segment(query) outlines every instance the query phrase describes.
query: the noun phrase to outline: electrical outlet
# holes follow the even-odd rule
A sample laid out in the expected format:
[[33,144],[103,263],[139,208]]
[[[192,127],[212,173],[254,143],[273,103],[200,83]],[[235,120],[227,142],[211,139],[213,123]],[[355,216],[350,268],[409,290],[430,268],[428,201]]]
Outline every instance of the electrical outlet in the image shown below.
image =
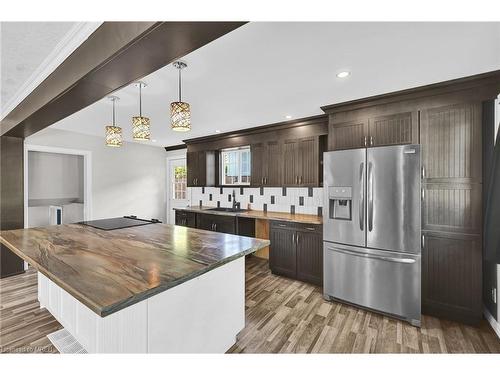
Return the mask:
[[496,305],[497,301],[497,290],[498,289],[494,288],[492,290],[492,300]]

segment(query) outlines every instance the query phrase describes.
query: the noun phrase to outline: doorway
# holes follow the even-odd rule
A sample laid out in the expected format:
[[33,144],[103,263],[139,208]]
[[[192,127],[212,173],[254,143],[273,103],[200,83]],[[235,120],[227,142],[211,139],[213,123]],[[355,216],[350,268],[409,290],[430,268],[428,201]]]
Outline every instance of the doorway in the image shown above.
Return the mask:
[[89,151],[25,144],[24,153],[24,207],[25,217],[24,224],[25,228],[51,225],[72,223],[91,219],[91,155]]
[[169,158],[167,160],[167,166],[168,170],[167,177],[167,214],[166,216],[168,224],[175,224],[175,208],[187,207],[189,201],[187,189],[187,174],[186,157],[182,156]]

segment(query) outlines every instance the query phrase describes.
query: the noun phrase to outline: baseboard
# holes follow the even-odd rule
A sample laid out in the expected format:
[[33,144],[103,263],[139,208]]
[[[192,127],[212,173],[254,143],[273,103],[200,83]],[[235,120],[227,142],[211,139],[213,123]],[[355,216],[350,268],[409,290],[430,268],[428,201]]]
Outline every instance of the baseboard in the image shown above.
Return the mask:
[[484,315],[491,326],[499,338],[500,338],[500,323],[495,320],[486,307],[484,307]]

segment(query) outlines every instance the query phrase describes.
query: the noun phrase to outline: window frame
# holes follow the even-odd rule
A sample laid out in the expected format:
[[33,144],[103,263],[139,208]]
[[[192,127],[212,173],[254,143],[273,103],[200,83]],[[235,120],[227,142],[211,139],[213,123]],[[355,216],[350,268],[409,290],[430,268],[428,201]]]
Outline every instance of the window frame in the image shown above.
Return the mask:
[[[252,160],[251,155],[251,150],[250,145],[245,145],[243,146],[233,147],[221,149],[219,151],[219,160],[220,158],[219,167],[219,182],[220,186],[229,186],[233,187],[242,186],[251,186],[251,174],[252,170],[251,165]],[[238,157],[237,159],[238,177],[238,182],[233,184],[229,184],[225,182],[226,176],[224,172],[224,154],[230,152],[237,152]],[[249,165],[248,176],[248,182],[242,182],[242,177],[247,175],[242,175],[242,159],[241,154],[248,152],[249,157],[248,160]]]

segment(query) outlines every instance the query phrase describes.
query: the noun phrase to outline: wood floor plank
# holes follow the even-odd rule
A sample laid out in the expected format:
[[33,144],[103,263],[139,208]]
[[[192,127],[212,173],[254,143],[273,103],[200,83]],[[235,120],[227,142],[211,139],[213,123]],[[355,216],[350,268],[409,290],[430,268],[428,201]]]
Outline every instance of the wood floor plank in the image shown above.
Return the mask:
[[[334,353],[450,353],[454,352],[473,353],[500,353],[500,341],[487,322],[483,321],[477,328],[423,315],[421,328],[414,327],[405,322],[336,302],[323,301],[321,288],[271,274],[267,261],[251,257],[247,260],[247,314],[246,321],[247,325],[240,336],[247,338],[240,343],[240,339],[229,352],[242,353],[287,353],[291,352]],[[249,333],[256,329],[252,320],[255,316],[260,320],[278,306],[285,306],[289,308],[288,312],[266,337]],[[263,287],[269,293],[263,303],[253,303],[253,296],[258,296]],[[286,297],[280,296],[280,289]],[[257,345],[252,340],[260,341]]]
[[[250,257],[246,261],[246,326],[238,335],[236,344],[227,352],[232,353],[459,353],[500,353],[500,340],[486,321],[475,327],[455,323],[428,316],[422,316],[422,328],[413,327],[407,323],[341,303],[324,301],[321,287],[319,287],[271,274],[266,260]],[[40,309],[37,297],[37,273],[30,270],[24,274],[0,280],[0,352],[33,353],[58,353],[45,335],[61,329],[60,325],[45,308]]]

